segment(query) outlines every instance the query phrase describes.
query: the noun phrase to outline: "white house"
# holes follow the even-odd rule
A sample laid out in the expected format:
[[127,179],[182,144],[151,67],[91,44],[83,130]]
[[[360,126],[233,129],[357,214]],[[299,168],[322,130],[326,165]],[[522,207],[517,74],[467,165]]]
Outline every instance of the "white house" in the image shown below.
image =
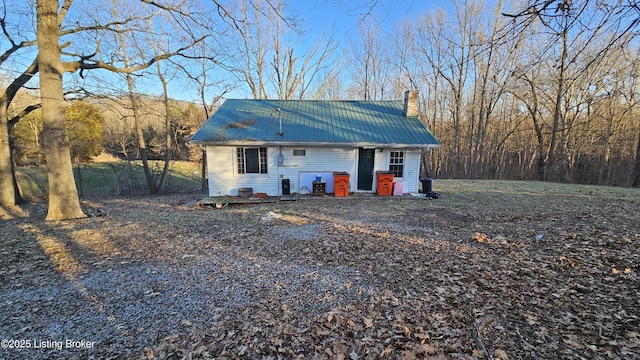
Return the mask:
[[376,192],[376,171],[392,172],[403,193],[418,192],[420,160],[421,153],[440,146],[439,142],[418,118],[418,97],[416,92],[406,92],[404,101],[341,101],[229,99],[209,118],[193,136],[190,141],[205,148],[207,155],[209,196],[238,195],[238,189],[251,188],[254,193],[263,192],[270,196],[277,196],[289,193],[313,192],[313,182],[320,177],[328,193],[333,193],[333,172],[345,172],[349,174],[349,192]]

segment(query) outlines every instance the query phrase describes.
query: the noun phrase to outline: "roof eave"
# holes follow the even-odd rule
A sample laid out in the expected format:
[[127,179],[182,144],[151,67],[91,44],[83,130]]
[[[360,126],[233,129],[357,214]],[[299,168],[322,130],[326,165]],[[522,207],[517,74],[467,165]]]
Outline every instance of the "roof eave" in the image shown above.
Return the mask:
[[333,142],[310,142],[288,141],[268,141],[260,140],[240,141],[236,140],[232,141],[213,141],[193,140],[189,142],[194,145],[207,146],[221,146],[225,147],[242,146],[289,146],[312,147],[329,147],[352,148],[413,148],[417,149],[432,148],[438,148],[442,146],[438,143],[422,144],[385,143],[357,142],[353,143]]

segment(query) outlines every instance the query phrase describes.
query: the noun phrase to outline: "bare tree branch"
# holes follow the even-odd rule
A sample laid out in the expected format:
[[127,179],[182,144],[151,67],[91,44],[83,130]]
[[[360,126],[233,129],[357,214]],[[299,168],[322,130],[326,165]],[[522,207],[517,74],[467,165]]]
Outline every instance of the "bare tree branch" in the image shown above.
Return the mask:
[[4,93],[4,96],[6,100],[6,107],[10,104],[18,91],[21,88],[38,73],[38,61],[37,56],[30,65],[15,79],[7,87]]
[[70,8],[73,1],[74,0],[64,0],[63,4],[58,14],[58,26],[61,27],[66,16]]
[[39,103],[37,104],[29,105],[21,111],[16,114],[8,120],[8,125],[11,126],[15,125],[21,119],[25,117],[32,112],[36,110],[41,108],[41,104]]
[[179,55],[186,50],[191,48],[202,41],[209,36],[204,36],[189,44],[171,52],[155,56],[149,60],[141,64],[132,66],[118,67],[100,60],[95,60],[91,62],[85,62],[89,59],[82,59],[78,61],[68,62],[63,62],[65,72],[75,72],[81,69],[85,70],[98,69],[103,69],[118,73],[126,73],[131,74],[149,67],[158,61],[167,59],[173,56]]

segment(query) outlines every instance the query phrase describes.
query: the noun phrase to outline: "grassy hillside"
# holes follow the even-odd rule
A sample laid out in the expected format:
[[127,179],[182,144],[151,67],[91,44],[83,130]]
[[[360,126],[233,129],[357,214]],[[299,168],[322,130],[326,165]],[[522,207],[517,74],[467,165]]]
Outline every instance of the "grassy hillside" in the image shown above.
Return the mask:
[[[118,195],[139,195],[148,193],[147,185],[141,162],[111,161],[77,165],[73,167],[78,190],[82,197],[106,197]],[[200,191],[200,164],[189,162],[171,162],[170,174],[166,193],[182,193]],[[19,184],[25,197],[29,199],[37,199],[46,197],[47,191],[47,170],[45,166],[38,167],[21,167],[16,170]],[[154,173],[159,178],[162,168],[162,162],[152,162],[151,166]]]

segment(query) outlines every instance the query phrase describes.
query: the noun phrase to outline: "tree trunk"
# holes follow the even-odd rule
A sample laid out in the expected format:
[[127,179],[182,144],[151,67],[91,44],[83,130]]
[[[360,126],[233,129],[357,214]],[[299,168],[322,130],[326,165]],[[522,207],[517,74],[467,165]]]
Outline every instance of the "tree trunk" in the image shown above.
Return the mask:
[[162,73],[161,69],[160,62],[157,62],[157,67],[158,75],[162,85],[163,91],[163,102],[165,113],[165,148],[164,165],[159,184],[157,189],[157,193],[162,194],[164,191],[168,180],[170,159],[171,159],[171,130],[169,98],[168,93],[167,87],[167,83]]
[[534,89],[533,84],[531,88],[534,100],[534,104],[533,107],[527,106],[531,114],[537,141],[537,145],[538,151],[536,164],[537,170],[537,179],[540,181],[545,181],[547,172],[546,156],[545,152],[544,141],[543,125],[541,125],[538,116],[538,110],[537,96]]
[[11,138],[11,134],[13,126],[13,124],[9,121],[8,131],[9,137],[10,135],[9,142],[9,152],[11,171],[12,180],[14,189],[14,193],[15,205],[19,205],[28,203],[29,202],[22,197],[22,192],[17,179],[15,168],[15,162],[13,158],[13,152],[15,147],[13,138]]
[[0,100],[0,207],[11,207],[15,205],[15,198],[11,160],[11,153],[9,139],[10,136],[8,123],[7,104],[6,98],[4,95]]
[[561,55],[558,61],[558,77],[556,81],[557,86],[556,90],[553,117],[553,126],[551,132],[551,137],[547,162],[547,175],[550,172],[562,181],[568,181],[565,177],[565,173],[563,169],[565,165],[564,145],[563,141],[565,133],[563,116],[562,111],[563,100],[565,91],[565,71],[567,66],[568,48],[567,38],[568,28],[566,24],[567,19],[565,18],[565,23],[561,37]]
[[62,80],[64,70],[61,59],[59,41],[60,34],[58,20],[58,10],[59,2],[55,0],[36,0],[37,22],[38,63],[40,71],[40,84],[43,124],[43,145],[48,171],[49,205],[46,220],[59,220],[81,218],[86,217],[81,208],[74,179],[70,153],[70,145],[66,130],[66,122],[65,105]]
[[636,154],[634,168],[633,173],[634,173],[632,185],[634,187],[640,187],[640,127],[638,130],[638,140],[636,150]]
[[[17,120],[8,118],[8,108],[17,93],[38,71],[37,59],[34,59],[30,66],[26,68],[24,72],[10,83],[0,97],[0,206],[9,207],[18,204],[22,204],[27,202],[22,198],[15,174],[13,158],[13,153],[14,145],[11,137],[12,127]],[[39,106],[30,106],[24,109],[24,114],[27,114]],[[9,178],[13,183],[13,201],[9,185]]]
[[129,97],[134,117],[135,128],[138,140],[138,149],[143,166],[143,170],[146,178],[150,194],[156,194],[158,190],[155,180],[148,163],[148,151],[143,131],[138,100],[134,90],[133,79],[131,74],[126,74],[129,93]]
[[553,119],[553,123],[551,133],[551,138],[548,153],[547,167],[553,176],[557,179],[558,174],[562,174],[563,173],[558,171],[558,156],[560,151],[560,147],[558,139],[558,132],[560,132],[561,112],[561,107],[563,91],[564,80],[562,77],[563,64],[561,64],[560,77],[557,81],[557,91],[554,108]]

